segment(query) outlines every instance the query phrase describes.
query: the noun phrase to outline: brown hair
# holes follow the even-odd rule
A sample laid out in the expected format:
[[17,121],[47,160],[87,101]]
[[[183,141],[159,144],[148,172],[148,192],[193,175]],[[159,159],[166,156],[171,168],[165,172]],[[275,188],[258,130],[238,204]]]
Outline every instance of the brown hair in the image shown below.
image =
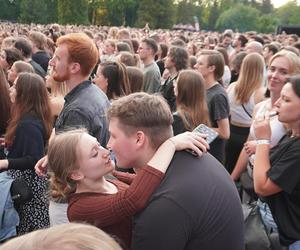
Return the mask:
[[6,60],[10,68],[13,64],[13,63],[19,60],[23,60],[23,57],[20,51],[17,49],[13,47],[4,49],[2,50],[5,52],[6,56]]
[[38,250],[42,249],[47,250],[58,250],[56,249],[65,250],[111,250],[121,250],[121,248],[115,240],[110,236],[100,229],[94,226],[90,225],[75,223],[68,223],[66,224],[58,225],[45,229],[41,229],[13,239],[0,246],[0,250]]
[[199,52],[198,56],[202,55],[207,56],[207,66],[215,66],[214,75],[215,79],[219,81],[222,79],[224,72],[224,68],[225,64],[224,59],[222,55],[219,51],[213,50],[201,50],[201,52]]
[[240,72],[235,89],[235,99],[238,104],[243,104],[248,102],[252,94],[263,85],[264,69],[265,66],[263,57],[260,54],[256,53],[249,53],[244,59],[242,63]]
[[299,99],[300,97],[300,75],[298,74],[299,75],[295,75],[289,79],[290,84],[291,82],[292,88],[293,90],[298,97]]
[[0,115],[0,133],[5,131],[8,124],[8,121],[10,117],[10,108],[11,104],[9,95],[8,86],[9,86],[4,72],[2,68],[0,66]]
[[50,103],[48,93],[45,84],[43,80],[39,75],[32,73],[20,73],[15,86],[16,90],[16,97],[15,102],[12,106],[12,112],[11,119],[8,126],[6,136],[6,140],[9,145],[11,145],[13,141],[16,131],[18,125],[23,116],[27,114],[31,114],[36,116],[41,119],[45,129],[46,133],[46,139],[49,139],[52,129],[52,116],[50,107]]
[[87,76],[91,73],[97,63],[99,59],[98,49],[97,48],[93,40],[89,38],[86,34],[82,33],[71,33],[66,35],[65,35],[58,38],[57,42],[57,46],[64,44],[66,45],[68,50],[69,56],[69,61],[79,63],[80,65],[82,75]]
[[126,67],[126,68],[129,80],[130,87],[131,89],[131,93],[137,92],[141,92],[144,88],[143,83],[143,77],[144,79],[143,72],[137,67],[133,67],[130,66]]
[[188,65],[188,59],[189,57],[186,49],[181,47],[171,46],[168,52],[168,55],[171,59],[175,65],[176,70],[179,71],[185,69],[187,69]]
[[204,80],[200,73],[193,70],[184,70],[179,73],[177,81],[177,88],[178,94],[176,98],[177,111],[180,117],[182,118],[184,125],[187,130],[191,131],[197,126],[202,123],[210,126],[208,109],[206,101],[205,92]]
[[30,73],[34,73],[34,71],[33,67],[29,63],[22,61],[19,60],[19,61],[14,62],[13,66],[16,68],[17,73],[26,72]]
[[123,63],[113,62],[105,62],[100,64],[102,73],[105,78],[107,78],[108,85],[107,88],[107,92],[106,94],[109,100],[125,95],[127,95],[131,93],[128,76],[127,73],[126,68]]
[[172,136],[172,128],[173,118],[169,107],[163,97],[140,92],[141,93],[134,93],[127,96],[122,97],[114,101],[112,105],[108,111],[108,119],[116,118],[120,123],[125,134],[130,135],[138,130],[142,130],[149,138],[151,144],[154,149],[156,149],[166,140]]
[[47,43],[47,39],[46,35],[43,34],[43,33],[36,31],[32,31],[31,33],[30,31],[29,37],[30,39],[35,45],[39,50],[45,50],[45,47]]
[[133,54],[127,51],[121,51],[119,54],[120,62],[127,66],[139,66],[139,58],[137,54]]
[[87,131],[83,129],[75,129],[77,130],[72,130],[56,135],[50,142],[48,150],[48,163],[51,177],[50,182],[50,195],[55,199],[63,198],[67,197],[76,190],[76,182],[70,178],[70,174],[75,170],[79,169],[78,158],[78,149],[77,151],[79,141],[83,134]]

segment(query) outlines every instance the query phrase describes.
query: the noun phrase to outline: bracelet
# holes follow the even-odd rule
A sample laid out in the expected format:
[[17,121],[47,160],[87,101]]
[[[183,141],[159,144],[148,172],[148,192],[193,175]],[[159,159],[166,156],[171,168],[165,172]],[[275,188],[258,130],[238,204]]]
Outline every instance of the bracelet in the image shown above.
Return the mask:
[[259,145],[269,145],[270,144],[270,140],[268,139],[258,139],[260,140],[256,140],[256,144]]

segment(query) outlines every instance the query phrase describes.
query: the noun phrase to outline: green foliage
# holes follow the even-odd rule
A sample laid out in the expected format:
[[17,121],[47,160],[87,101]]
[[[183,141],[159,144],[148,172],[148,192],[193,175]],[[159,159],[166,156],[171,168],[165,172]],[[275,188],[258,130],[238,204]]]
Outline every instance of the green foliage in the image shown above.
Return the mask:
[[147,22],[148,22],[151,29],[160,28],[171,28],[174,23],[175,19],[175,6],[173,2],[173,0],[140,0],[138,11],[138,18],[136,24],[140,27],[144,27]]
[[175,23],[192,24],[194,23],[194,21],[193,17],[196,16],[200,19],[202,16],[202,6],[198,5],[195,1],[183,0],[179,2],[176,7],[176,19]]
[[279,20],[281,25],[287,25],[296,24],[300,24],[300,14],[299,16],[300,10],[300,6],[298,6],[296,1],[294,0],[295,1],[290,1],[284,5],[280,7],[276,10],[276,16],[277,16]]
[[0,0],[0,7],[1,5],[0,12],[0,19],[5,20],[17,21],[19,15],[20,9],[20,0],[16,0],[12,2],[11,2],[7,0]]
[[263,0],[262,3],[261,7],[260,9],[263,14],[270,14],[273,10],[273,4],[272,6],[271,0]]
[[87,0],[75,0],[77,1],[69,0],[57,0],[58,2],[58,22],[61,24],[82,24],[86,25],[89,24],[88,17],[88,4]]
[[21,0],[20,3],[20,12],[19,21],[23,23],[29,23],[34,22],[42,24],[44,24],[48,23],[49,19],[48,18],[48,14],[46,0]]
[[171,28],[174,23],[194,23],[193,16],[197,16],[202,29],[221,31],[228,28],[241,31],[254,30],[265,33],[274,32],[277,25],[281,25],[300,24],[300,8],[296,0],[292,0],[278,9],[274,9],[271,0],[161,0],[10,0],[0,0],[0,19],[5,20],[19,21],[25,23],[39,23],[43,24],[57,22],[64,24],[96,24],[114,26],[136,26],[143,27],[148,22],[151,29],[160,28]]
[[258,27],[257,31],[263,33],[271,33],[275,32],[276,28],[279,23],[279,20],[272,14],[268,14],[270,15],[261,15],[258,20]]
[[119,26],[124,25],[133,26],[137,19],[137,12],[139,1],[137,0],[112,0],[108,1],[100,0],[89,0],[89,19],[92,24],[106,25],[113,26]]
[[213,4],[210,8],[209,14],[208,17],[207,28],[210,30],[215,30],[216,24],[217,18],[218,20],[219,13],[218,4],[217,0],[214,0],[213,3]]
[[239,4],[221,14],[217,21],[216,27],[221,30],[230,29],[237,30],[241,32],[243,32],[251,30],[257,30],[258,26],[258,21],[260,14],[258,10],[252,7]]

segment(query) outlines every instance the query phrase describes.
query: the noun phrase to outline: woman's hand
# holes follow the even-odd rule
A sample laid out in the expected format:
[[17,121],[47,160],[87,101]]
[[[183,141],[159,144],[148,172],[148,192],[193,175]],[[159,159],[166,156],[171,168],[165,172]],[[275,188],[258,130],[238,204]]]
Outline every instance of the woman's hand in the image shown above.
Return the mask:
[[35,171],[38,176],[45,177],[47,173],[48,157],[47,155],[45,156],[38,161],[35,166]]
[[258,117],[258,118],[254,120],[254,130],[255,136],[257,140],[270,140],[271,136],[271,132],[270,121],[269,112],[266,112],[265,116],[263,117]]
[[254,140],[250,140],[252,141],[246,141],[248,142],[244,143],[244,149],[248,156],[252,156],[250,155],[255,154],[256,148],[256,141]]
[[186,133],[179,134],[169,139],[174,145],[177,152],[178,151],[188,149],[192,150],[193,151],[199,156],[200,156],[209,149],[209,144],[206,142],[205,137],[207,137],[203,134],[196,133],[190,132],[184,132]]
[[0,160],[0,170],[6,170],[8,167],[8,160],[6,159],[2,160]]

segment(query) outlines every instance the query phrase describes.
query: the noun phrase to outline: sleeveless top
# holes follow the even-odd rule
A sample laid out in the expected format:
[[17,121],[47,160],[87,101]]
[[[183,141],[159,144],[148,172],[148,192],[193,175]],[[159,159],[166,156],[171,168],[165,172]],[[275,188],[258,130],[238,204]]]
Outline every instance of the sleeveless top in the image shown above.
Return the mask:
[[[235,98],[235,85],[234,87],[228,89],[228,96],[230,107],[231,121],[234,122],[244,124],[249,126],[250,127],[252,122],[252,118],[248,115],[250,114],[252,116],[255,104],[254,99],[254,93],[251,95],[248,102],[243,104],[243,107],[241,104],[237,104]],[[249,114],[246,113],[248,112]]]
[[[278,144],[279,140],[286,134],[286,130],[282,123],[278,120],[278,116],[275,116],[270,118],[271,135],[270,142],[270,146],[271,148]],[[267,110],[270,111],[270,99],[266,99],[268,100],[263,101],[257,111],[255,118],[262,116]],[[249,158],[248,164],[247,167],[248,173],[252,178],[252,167],[254,162],[255,156],[255,154],[252,154]],[[251,138],[256,139],[253,126],[250,127],[250,132],[249,134]]]
[[[279,140],[286,134],[286,130],[282,123],[278,120],[278,116],[275,116],[270,118],[270,125],[272,133],[271,134],[270,143],[271,141],[270,146],[272,147],[278,144]],[[256,118],[263,115],[268,110],[270,110],[270,99],[263,101],[256,113]],[[254,131],[253,126],[251,126],[250,131],[250,136],[255,139],[256,138],[255,135]]]

